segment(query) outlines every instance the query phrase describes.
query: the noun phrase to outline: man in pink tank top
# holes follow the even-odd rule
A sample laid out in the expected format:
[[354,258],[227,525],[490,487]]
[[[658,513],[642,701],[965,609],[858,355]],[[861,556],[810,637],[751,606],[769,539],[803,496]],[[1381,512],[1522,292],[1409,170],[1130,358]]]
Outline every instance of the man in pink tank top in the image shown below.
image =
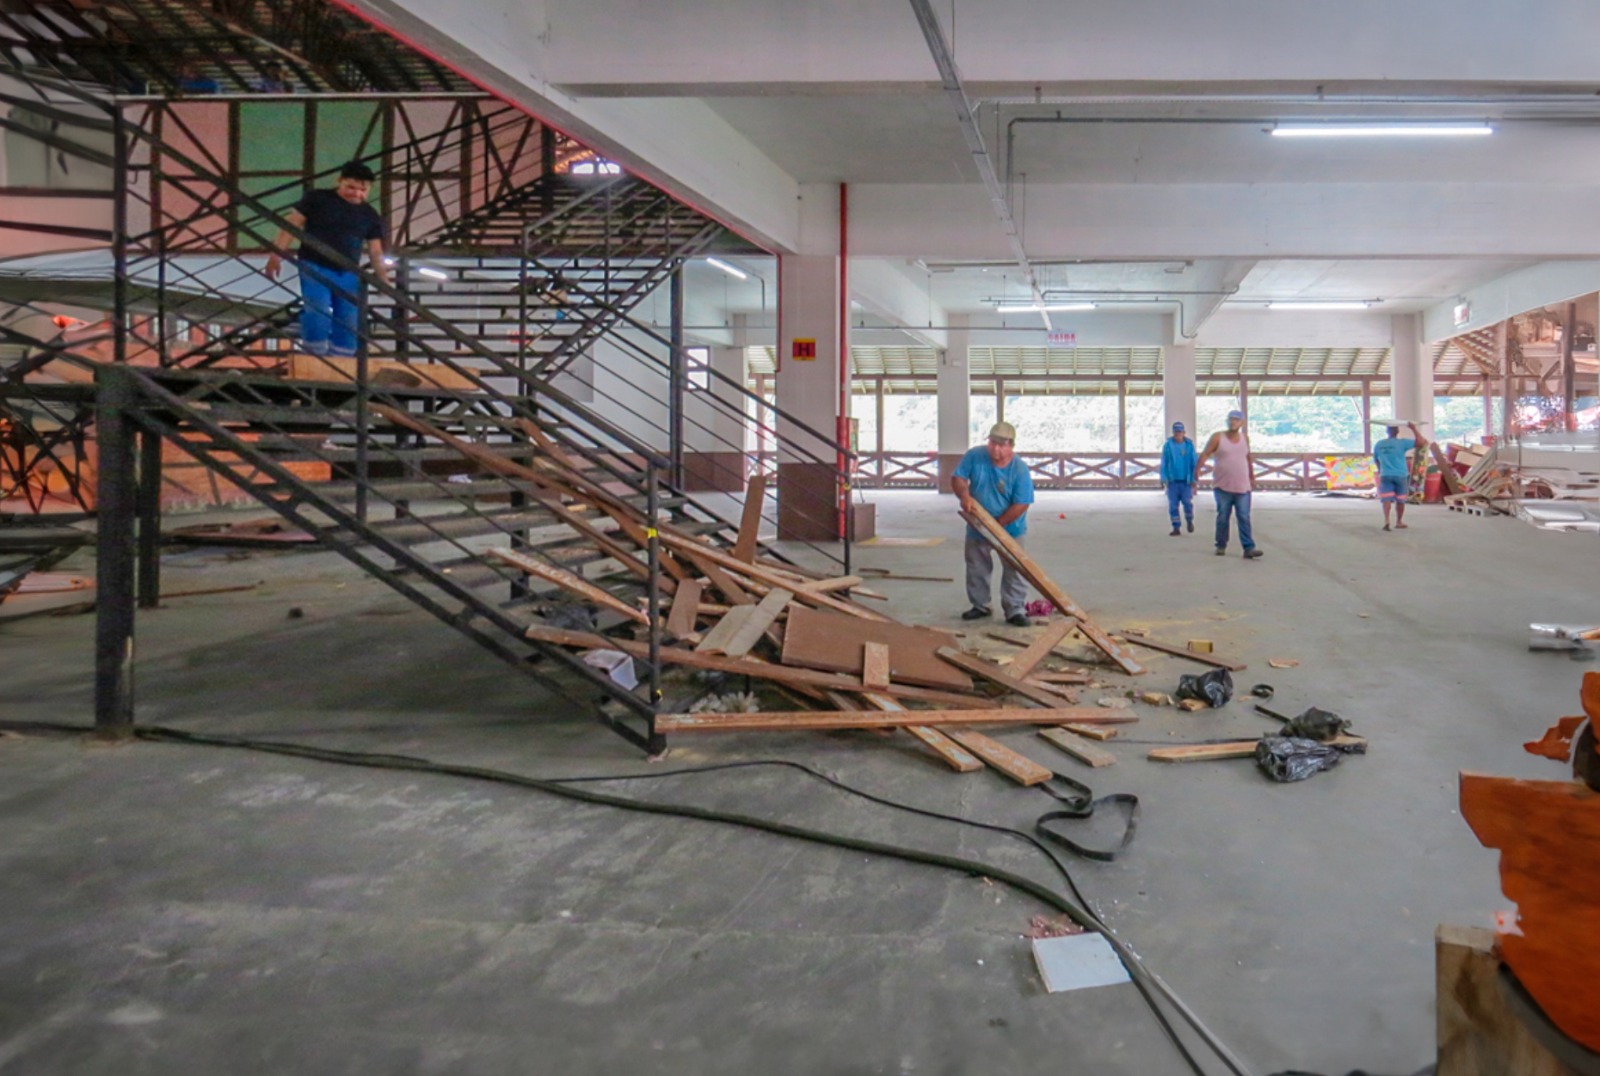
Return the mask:
[[1254,486],[1252,461],[1243,412],[1235,409],[1228,414],[1228,430],[1213,433],[1197,462],[1196,477],[1202,475],[1208,462],[1215,456],[1214,495],[1218,511],[1215,535],[1216,556],[1225,555],[1230,533],[1229,518],[1230,512],[1236,517],[1244,559],[1253,560],[1262,556],[1253,539],[1250,515],[1251,499]]

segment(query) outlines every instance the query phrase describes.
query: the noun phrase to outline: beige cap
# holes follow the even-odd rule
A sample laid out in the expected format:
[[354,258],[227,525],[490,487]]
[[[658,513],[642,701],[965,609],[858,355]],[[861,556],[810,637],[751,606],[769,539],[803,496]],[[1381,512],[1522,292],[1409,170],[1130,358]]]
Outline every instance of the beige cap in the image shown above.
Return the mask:
[[988,437],[1007,440],[1015,442],[1016,438],[1016,432],[1014,427],[1010,423],[1004,422],[999,422],[994,425],[989,432]]

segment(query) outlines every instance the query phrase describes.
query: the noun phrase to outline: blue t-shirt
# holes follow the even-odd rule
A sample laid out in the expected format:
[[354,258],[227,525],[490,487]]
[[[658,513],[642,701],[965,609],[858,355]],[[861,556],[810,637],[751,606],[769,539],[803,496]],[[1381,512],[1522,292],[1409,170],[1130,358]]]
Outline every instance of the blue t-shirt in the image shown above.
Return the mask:
[[1402,477],[1409,475],[1409,468],[1405,454],[1415,448],[1416,440],[1408,438],[1386,437],[1373,444],[1372,454],[1377,464],[1380,477]]
[[[969,494],[993,516],[998,517],[1014,504],[1032,504],[1035,498],[1031,474],[1021,459],[1015,455],[1005,468],[996,467],[990,459],[987,446],[978,446],[965,453],[953,474],[969,483]],[[1012,537],[1022,537],[1026,532],[1026,513],[1006,526],[1006,530]],[[967,536],[977,538],[982,536],[976,529],[969,526]]]

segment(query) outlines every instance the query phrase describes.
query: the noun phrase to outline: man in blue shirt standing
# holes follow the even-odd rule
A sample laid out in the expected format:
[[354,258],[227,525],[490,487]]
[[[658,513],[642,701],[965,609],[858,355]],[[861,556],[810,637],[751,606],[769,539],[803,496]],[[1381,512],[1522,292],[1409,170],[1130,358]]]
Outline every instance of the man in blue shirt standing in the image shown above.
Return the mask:
[[1410,468],[1406,454],[1414,449],[1419,452],[1428,444],[1414,422],[1407,422],[1412,438],[1398,438],[1399,426],[1389,426],[1386,430],[1387,436],[1373,445],[1372,453],[1378,469],[1378,490],[1384,516],[1384,531],[1390,531],[1391,505],[1395,514],[1394,526],[1398,529],[1406,529],[1403,519],[1409,488]]
[[[1026,532],[1026,512],[1034,500],[1034,490],[1028,466],[1014,455],[1015,429],[1003,421],[991,428],[986,445],[971,448],[963,457],[952,475],[952,487],[959,499],[963,513],[976,501],[1020,544]],[[966,592],[971,608],[961,616],[964,621],[991,616],[990,600],[993,551],[988,539],[969,524],[965,542]],[[1019,627],[1029,625],[1026,615],[1027,585],[1015,568],[1002,558],[1001,607],[1008,623]]]
[[1193,442],[1188,439],[1183,422],[1174,422],[1172,428],[1172,435],[1163,446],[1159,477],[1166,492],[1172,529],[1169,536],[1180,536],[1180,505],[1190,533],[1194,532],[1193,513],[1193,491],[1196,479],[1197,455]]

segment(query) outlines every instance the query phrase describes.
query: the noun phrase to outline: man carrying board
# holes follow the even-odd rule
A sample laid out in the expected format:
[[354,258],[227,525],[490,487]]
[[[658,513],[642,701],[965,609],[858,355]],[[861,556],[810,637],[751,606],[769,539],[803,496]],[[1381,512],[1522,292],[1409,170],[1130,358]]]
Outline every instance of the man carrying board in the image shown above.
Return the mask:
[[1413,437],[1399,438],[1399,426],[1391,425],[1386,428],[1387,436],[1373,445],[1372,454],[1378,470],[1378,491],[1384,517],[1383,531],[1391,531],[1391,509],[1394,509],[1394,529],[1407,529],[1403,519],[1409,491],[1410,465],[1406,456],[1414,450],[1420,453],[1428,443],[1414,422],[1406,422]]
[[[1015,428],[1002,421],[991,428],[986,445],[974,447],[963,456],[952,477],[952,489],[959,498],[962,512],[967,513],[974,502],[982,506],[1011,537],[1020,543],[1026,531],[1026,512],[1035,499],[1031,475],[1025,463],[1014,455]],[[971,608],[961,616],[965,621],[989,617],[993,551],[988,539],[969,523],[965,542],[966,592]],[[1002,557],[1001,600],[1007,622],[1016,626],[1026,626],[1027,583],[1008,558]]]

